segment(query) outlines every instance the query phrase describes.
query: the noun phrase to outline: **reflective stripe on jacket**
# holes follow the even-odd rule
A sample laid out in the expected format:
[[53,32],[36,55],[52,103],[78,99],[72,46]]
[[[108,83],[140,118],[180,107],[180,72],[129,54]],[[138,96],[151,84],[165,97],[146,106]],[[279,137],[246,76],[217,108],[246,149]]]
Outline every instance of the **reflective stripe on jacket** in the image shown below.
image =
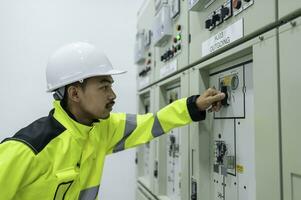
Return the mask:
[[193,97],[186,99],[181,99],[176,101],[162,109],[155,114],[136,115],[121,113],[112,113],[108,119],[96,122],[91,126],[86,126],[77,122],[70,117],[61,106],[59,101],[54,101],[54,109],[50,112],[49,116],[37,120],[28,126],[22,129],[11,138],[4,140],[0,145],[0,200],[6,200],[12,199],[17,200],[35,200],[39,199],[48,200],[59,200],[63,199],[70,200],[76,199],[85,200],[95,200],[97,196],[101,179],[105,157],[106,155],[143,144],[169,131],[173,128],[188,124],[192,121],[200,120],[205,118],[205,112],[198,112],[194,103],[190,103]]

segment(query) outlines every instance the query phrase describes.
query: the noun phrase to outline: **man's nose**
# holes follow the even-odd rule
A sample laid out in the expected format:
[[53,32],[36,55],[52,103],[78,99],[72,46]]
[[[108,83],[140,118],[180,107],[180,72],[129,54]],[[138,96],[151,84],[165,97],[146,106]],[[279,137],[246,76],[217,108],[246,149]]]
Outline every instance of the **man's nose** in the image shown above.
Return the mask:
[[117,96],[116,95],[114,91],[113,90],[112,88],[109,96],[110,100],[115,100]]

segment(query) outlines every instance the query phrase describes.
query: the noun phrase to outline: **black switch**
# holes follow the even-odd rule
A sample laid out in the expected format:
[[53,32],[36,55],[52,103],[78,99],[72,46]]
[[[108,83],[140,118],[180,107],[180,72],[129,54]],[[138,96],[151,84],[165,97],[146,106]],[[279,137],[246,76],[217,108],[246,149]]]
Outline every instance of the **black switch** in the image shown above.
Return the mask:
[[225,98],[221,101],[221,104],[224,106],[228,106],[229,105],[228,102],[228,97],[227,86],[221,86],[221,92],[225,94]]
[[154,172],[154,177],[157,178],[158,178],[158,161],[155,161]]
[[166,51],[163,56],[164,57],[164,61],[167,61],[168,57],[168,55]]
[[214,14],[212,18],[212,24],[215,25],[216,25],[216,23],[221,21],[221,17],[220,14],[216,14],[214,11]]
[[171,134],[170,139],[171,144],[175,144],[176,140],[175,136],[173,134],[172,136]]
[[172,50],[168,50],[168,57],[170,58],[174,57],[172,56],[174,55]]
[[191,181],[191,200],[197,200],[197,183],[193,178]]
[[221,10],[221,15],[223,20],[226,16],[228,16],[230,12],[230,9],[227,7],[222,7]]
[[208,29],[210,28],[212,24],[212,20],[211,19],[207,19],[205,22],[205,28]]

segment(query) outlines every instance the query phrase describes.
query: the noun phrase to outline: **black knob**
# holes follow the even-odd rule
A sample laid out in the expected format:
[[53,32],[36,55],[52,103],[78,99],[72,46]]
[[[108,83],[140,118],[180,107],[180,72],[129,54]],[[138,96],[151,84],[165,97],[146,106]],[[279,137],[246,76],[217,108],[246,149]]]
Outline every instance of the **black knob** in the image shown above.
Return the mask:
[[212,20],[211,19],[207,19],[205,22],[205,28],[208,29],[210,28],[212,24]]
[[197,195],[196,194],[192,194],[191,196],[191,200],[197,200]]
[[173,52],[170,50],[168,50],[168,56],[169,58],[173,57]]
[[214,24],[215,26],[216,22],[218,22],[222,19],[221,18],[220,14],[217,14],[215,12],[212,18],[212,24]]
[[165,62],[168,58],[168,53],[166,51],[163,56],[164,56],[164,60]]
[[221,92],[225,94],[225,98],[221,101],[221,104],[224,106],[228,106],[229,105],[227,99],[228,101],[228,97],[227,86],[222,86],[221,88]]
[[229,16],[230,11],[231,10],[227,7],[222,7],[221,10],[222,19],[224,19],[228,14]]
[[154,177],[157,178],[158,176],[158,170],[154,170]]
[[171,135],[170,138],[170,140],[171,144],[175,144],[176,140],[175,136]]
[[153,174],[155,178],[158,178],[158,161],[155,161],[154,165],[155,163],[154,170],[153,172],[155,173]]

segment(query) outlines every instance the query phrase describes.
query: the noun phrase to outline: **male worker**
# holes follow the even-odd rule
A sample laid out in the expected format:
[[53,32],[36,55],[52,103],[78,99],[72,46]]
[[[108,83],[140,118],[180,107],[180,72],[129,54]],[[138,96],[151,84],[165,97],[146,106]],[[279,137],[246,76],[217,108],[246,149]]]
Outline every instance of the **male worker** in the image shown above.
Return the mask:
[[49,115],[35,121],[31,124],[17,132],[13,137],[5,139],[0,146],[0,200],[18,199],[27,200],[72,200],[76,199],[85,200],[94,200],[97,196],[101,179],[104,161],[106,155],[145,143],[167,132],[174,128],[188,124],[192,121],[198,121],[205,118],[206,109],[212,106],[213,111],[218,111],[220,107],[220,102],[225,95],[213,89],[207,90],[203,95],[180,99],[162,109],[155,114],[135,115],[122,113],[110,115],[116,96],[112,88],[113,80],[111,75],[123,73],[123,71],[114,70],[108,59],[91,44],[79,42],[61,47],[49,60],[46,71],[48,92],[54,92],[54,109],[50,111]]

